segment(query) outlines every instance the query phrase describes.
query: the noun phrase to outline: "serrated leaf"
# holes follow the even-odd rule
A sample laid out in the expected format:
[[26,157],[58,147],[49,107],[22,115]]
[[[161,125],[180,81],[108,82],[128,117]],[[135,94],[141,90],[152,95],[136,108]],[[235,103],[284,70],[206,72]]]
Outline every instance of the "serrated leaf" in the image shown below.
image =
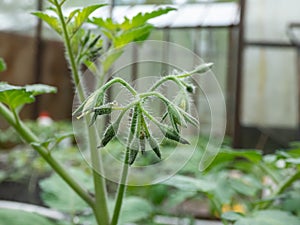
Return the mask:
[[175,8],[167,7],[165,8],[160,8],[151,12],[144,13],[140,13],[133,17],[131,20],[127,19],[120,25],[121,28],[125,30],[128,30],[132,28],[144,25],[148,20],[162,15],[174,10],[175,10]]
[[94,5],[88,6],[77,12],[77,15],[75,17],[75,22],[74,33],[81,27],[84,22],[86,22],[91,13],[92,13],[99,8],[104,6],[107,4],[96,4],[98,5]]
[[1,57],[0,60],[0,72],[2,72],[6,70],[6,66],[5,62]]
[[80,13],[80,9],[76,9],[72,11],[69,15],[66,21],[66,24],[68,24],[79,11]]
[[122,32],[121,35],[119,35],[113,39],[113,43],[115,48],[118,48],[123,46],[131,42],[136,41],[142,41],[146,39],[149,35],[151,31],[153,28],[153,26],[149,24],[146,24],[140,27],[134,28],[133,28],[129,30]]
[[92,23],[98,26],[102,29],[104,29],[108,31],[113,31],[119,29],[119,24],[116,23],[110,18],[105,19],[101,18],[93,18],[89,21]]
[[60,35],[62,34],[62,29],[59,21],[57,17],[51,16],[43,12],[33,12],[32,14],[38,17],[48,24],[48,25]]

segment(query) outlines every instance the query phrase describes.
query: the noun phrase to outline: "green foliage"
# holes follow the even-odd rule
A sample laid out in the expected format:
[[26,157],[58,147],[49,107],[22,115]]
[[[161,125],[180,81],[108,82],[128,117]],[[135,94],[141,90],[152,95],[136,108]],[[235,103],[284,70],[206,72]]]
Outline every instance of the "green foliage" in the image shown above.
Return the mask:
[[33,12],[32,14],[38,17],[48,24],[50,27],[60,35],[62,35],[62,28],[60,24],[59,19],[53,16],[48,15],[47,13],[41,12]]
[[247,217],[242,216],[242,215],[235,213],[228,213],[223,216],[223,219],[228,220],[233,222],[233,225],[254,225],[252,224],[259,225],[281,225],[283,224],[296,225],[300,224],[300,219],[286,212],[277,210],[261,210],[263,211],[258,211],[253,213],[251,216]]
[[[86,203],[63,181],[57,174],[52,174],[49,178],[42,180],[39,184],[42,190],[42,194],[41,196],[45,204],[50,207],[64,212],[71,213],[84,211],[88,207]],[[74,176],[75,176],[79,183],[83,183],[90,190],[94,189],[93,188],[92,180],[89,178],[90,174],[85,172],[81,170],[72,168],[69,172]]]
[[32,213],[22,211],[18,210],[2,209],[0,209],[0,225],[21,225],[19,224],[28,225],[54,225],[56,224],[47,219],[39,215]]
[[125,225],[125,224],[137,222],[142,220],[147,219],[152,215],[153,211],[153,207],[147,200],[137,197],[128,197],[124,199],[124,202],[123,209],[120,216],[120,220],[119,224],[121,225]]
[[54,93],[56,92],[56,88],[46,85],[39,84],[29,85],[23,86],[25,87],[11,85],[3,82],[0,82],[0,101],[8,106],[12,109],[14,110],[18,107],[20,107],[24,105],[25,104],[31,103],[35,100],[34,96],[47,93]]
[[146,22],[151,19],[167,13],[175,9],[173,8],[167,7],[163,8],[144,14],[140,13],[131,19],[125,18],[124,22],[120,24],[116,23],[110,18],[105,19],[101,18],[93,18],[90,22],[100,27],[102,31],[112,42],[114,48],[119,48],[133,41],[142,41],[146,39],[149,35],[153,27],[153,26]]
[[88,6],[86,7],[81,10],[79,10],[77,9],[70,13],[69,18],[68,16],[68,21],[70,21],[72,17],[76,18],[74,20],[73,34],[77,32],[80,29],[84,22],[86,22],[90,15],[91,14],[96,10],[106,5],[104,4],[96,4],[98,5],[94,5]]
[[0,60],[0,72],[2,72],[6,70],[6,65],[3,59],[1,57]]

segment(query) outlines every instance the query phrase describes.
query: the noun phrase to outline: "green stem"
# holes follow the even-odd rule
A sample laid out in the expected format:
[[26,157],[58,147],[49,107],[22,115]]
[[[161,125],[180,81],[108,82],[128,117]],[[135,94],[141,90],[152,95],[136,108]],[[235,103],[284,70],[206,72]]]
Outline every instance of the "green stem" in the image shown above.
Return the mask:
[[[270,197],[270,199],[272,199],[277,196],[283,193],[292,183],[300,178],[300,170],[297,170],[297,171],[288,177],[287,178],[284,182],[281,183],[278,187],[272,194]],[[265,209],[270,206],[270,204],[273,202],[271,201],[265,203],[258,208],[263,209]]]
[[280,194],[284,192],[283,191],[287,188],[295,181],[300,178],[300,170],[297,170],[295,173],[290,176],[280,185],[279,186],[276,191],[275,191],[273,195],[275,196]]
[[167,76],[166,76],[157,81],[149,90],[150,91],[154,91],[161,85],[165,82],[169,80],[174,81],[178,86],[182,88],[182,84],[181,83],[175,75],[169,75]]
[[[97,137],[97,132],[95,128],[95,126],[92,126],[88,128],[89,138],[89,142],[90,146],[91,156],[93,171],[93,177],[95,193],[95,202],[94,213],[98,224],[108,225],[109,223],[109,214],[107,204],[107,194],[105,180],[101,175],[99,172],[103,170],[100,156],[99,156],[97,148],[96,149],[97,143],[96,139],[97,141],[96,135]],[[86,117],[86,125],[89,119],[90,118]]]
[[137,93],[133,87],[124,80],[122,78],[118,77],[117,77],[115,78],[114,78],[106,83],[106,84],[102,86],[103,91],[105,91],[112,85],[116,83],[120,83],[122,85],[134,96],[138,95],[137,94]]
[[127,147],[126,150],[124,162],[122,170],[122,172],[117,194],[114,210],[112,220],[110,225],[117,225],[120,214],[121,209],[125,193],[127,185],[126,187],[126,184],[128,175],[129,167],[128,163],[127,163],[129,159],[129,150]]
[[72,77],[73,81],[78,92],[79,99],[82,103],[84,101],[85,97],[82,85],[81,86],[80,80],[79,71],[76,64],[75,58],[73,54],[71,44],[69,35],[66,24],[65,19],[62,12],[62,7],[58,2],[58,0],[54,0],[55,5],[56,5],[58,16],[60,20],[62,28],[63,33],[63,37],[67,53],[69,62],[71,67]]
[[[101,168],[101,159],[97,151],[95,141],[96,143],[96,135],[97,133],[94,127],[87,129],[88,133],[88,139],[90,146],[91,157],[92,159],[93,175],[95,194],[95,206],[93,209],[98,225],[109,225],[109,216],[107,202],[107,198],[106,183],[104,178],[98,173]],[[84,102],[85,98],[84,90],[81,81],[80,83],[79,71],[76,64],[75,58],[72,51],[71,40],[68,32],[66,23],[62,11],[62,7],[57,0],[54,0],[57,10],[58,15],[60,20],[63,32],[63,36],[69,61],[71,68],[73,81],[78,92],[80,102]]]
[[17,119],[19,117],[15,117],[4,105],[0,103],[0,113],[5,119],[18,133],[26,143],[31,144],[31,145],[44,159],[53,169],[71,188],[89,205],[93,208],[94,208],[94,201],[90,195],[71,177],[72,176],[65,171],[68,171],[54,159],[46,148],[43,147],[38,145],[32,145],[32,143],[39,143],[38,139],[31,131],[27,126]]

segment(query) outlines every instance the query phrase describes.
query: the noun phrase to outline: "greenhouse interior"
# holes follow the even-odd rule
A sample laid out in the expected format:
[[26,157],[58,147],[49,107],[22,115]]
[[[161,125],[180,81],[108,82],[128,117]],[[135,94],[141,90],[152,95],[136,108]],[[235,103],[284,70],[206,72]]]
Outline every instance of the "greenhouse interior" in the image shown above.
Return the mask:
[[300,4],[298,0],[167,0],[2,0],[0,6],[0,225],[251,225],[300,225]]

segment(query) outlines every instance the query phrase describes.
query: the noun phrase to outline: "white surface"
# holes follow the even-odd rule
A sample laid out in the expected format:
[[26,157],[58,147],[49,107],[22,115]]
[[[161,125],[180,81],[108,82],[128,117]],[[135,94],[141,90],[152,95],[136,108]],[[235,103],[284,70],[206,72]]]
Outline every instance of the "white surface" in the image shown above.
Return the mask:
[[[297,78],[298,74],[296,66],[297,58],[296,49],[291,48],[287,49],[283,48],[267,48],[249,47],[245,49],[244,70],[244,80],[243,84],[244,90],[243,95],[244,103],[242,107],[242,123],[250,126],[254,125],[269,127],[280,127],[295,128],[297,125],[297,118],[298,96],[297,98],[298,83]],[[283,42],[290,43],[287,34],[287,27],[290,22],[300,22],[300,15],[299,11],[300,5],[300,0],[247,0],[247,12],[246,16],[245,37],[247,41],[264,41]]]

